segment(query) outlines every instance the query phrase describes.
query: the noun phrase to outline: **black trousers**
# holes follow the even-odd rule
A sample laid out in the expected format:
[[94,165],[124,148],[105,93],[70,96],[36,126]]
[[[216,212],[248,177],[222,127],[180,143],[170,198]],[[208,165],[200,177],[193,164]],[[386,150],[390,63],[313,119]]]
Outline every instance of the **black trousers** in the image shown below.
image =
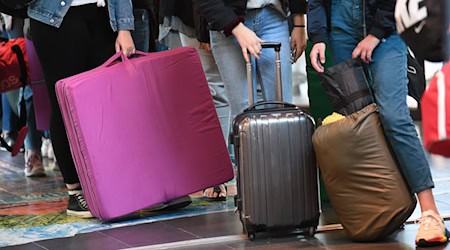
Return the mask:
[[[31,21],[31,32],[33,41],[41,64],[48,89],[51,106],[50,134],[56,158],[64,179],[64,183],[71,184],[78,183],[79,180],[71,153],[66,132],[55,92],[55,85],[58,80],[92,69],[102,64],[115,53],[115,42],[117,35],[112,29],[109,23],[108,9],[103,7],[99,8],[94,4],[90,4],[81,6],[71,7],[65,17],[59,29],[34,20]],[[100,95],[102,93],[91,93]]]

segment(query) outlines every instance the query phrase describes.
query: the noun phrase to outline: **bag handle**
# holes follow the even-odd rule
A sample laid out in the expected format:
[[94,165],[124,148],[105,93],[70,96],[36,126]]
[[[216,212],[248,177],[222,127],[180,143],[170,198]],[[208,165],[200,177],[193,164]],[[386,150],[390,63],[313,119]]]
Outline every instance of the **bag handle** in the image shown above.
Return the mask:
[[135,55],[137,55],[137,57],[143,56],[146,56],[151,54],[149,53],[136,50],[134,54],[129,58],[121,51],[117,52],[112,56],[104,63],[99,67],[107,67],[111,66],[114,62],[120,58],[121,62],[125,62],[136,57]]
[[371,96],[372,95],[369,89],[367,88],[355,92],[347,96],[342,97],[339,101],[333,102],[332,105],[337,110],[339,110],[343,108],[350,103],[356,100],[367,96]]
[[280,107],[281,108],[293,108],[298,109],[298,107],[296,105],[288,103],[276,101],[265,101],[263,102],[259,102],[252,105],[245,109],[244,112],[253,111],[257,110],[257,107],[262,106],[271,105],[275,105]]

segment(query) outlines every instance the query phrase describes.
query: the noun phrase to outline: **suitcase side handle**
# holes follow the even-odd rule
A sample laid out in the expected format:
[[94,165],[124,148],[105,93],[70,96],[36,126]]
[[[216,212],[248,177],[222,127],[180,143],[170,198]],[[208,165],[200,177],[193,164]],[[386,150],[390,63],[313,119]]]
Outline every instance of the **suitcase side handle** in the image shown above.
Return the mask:
[[296,105],[288,103],[275,101],[266,101],[262,102],[259,102],[250,106],[243,111],[245,112],[257,110],[257,107],[262,106],[271,105],[275,105],[281,108],[293,108],[298,109],[298,107]]
[[[281,43],[279,42],[265,42],[261,43],[261,48],[272,48],[275,50],[276,74],[276,101],[281,102],[283,102],[282,86],[281,67],[280,51],[281,47]],[[247,79],[249,99],[249,105],[252,106],[256,103],[254,94],[253,89],[253,83],[252,68],[251,59],[250,61],[246,63],[247,73]]]

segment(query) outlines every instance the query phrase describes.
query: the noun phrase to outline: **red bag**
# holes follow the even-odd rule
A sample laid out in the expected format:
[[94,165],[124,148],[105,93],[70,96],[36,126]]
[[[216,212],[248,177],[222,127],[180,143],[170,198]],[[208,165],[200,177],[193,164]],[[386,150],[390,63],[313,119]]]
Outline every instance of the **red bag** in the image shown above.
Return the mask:
[[442,155],[450,158],[450,65],[448,62],[435,76],[429,84],[423,95],[421,103],[422,120],[424,143],[425,147],[430,153]]
[[19,88],[29,83],[30,73],[26,53],[26,49],[25,38],[17,38],[4,41],[0,41],[0,93]]

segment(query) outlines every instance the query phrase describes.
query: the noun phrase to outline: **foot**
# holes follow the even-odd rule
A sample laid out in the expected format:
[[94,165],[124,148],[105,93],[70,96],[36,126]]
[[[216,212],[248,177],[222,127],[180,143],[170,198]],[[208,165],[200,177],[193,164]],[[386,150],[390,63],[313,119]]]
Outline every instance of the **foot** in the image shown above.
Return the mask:
[[85,198],[84,194],[80,186],[78,188],[71,190],[68,191],[69,195],[69,199],[67,211],[67,215],[76,216],[83,218],[92,218],[93,216],[89,210]]
[[56,160],[52,144],[51,140],[49,139],[48,147],[47,150],[47,154],[46,154],[49,159],[51,159]]
[[206,189],[204,191],[203,196],[205,200],[210,201],[226,201],[227,195],[227,188],[225,184],[220,184],[220,185]]
[[44,176],[46,175],[41,156],[36,152],[33,150],[26,150],[24,155],[25,157],[25,167],[24,172],[26,177],[35,177]]
[[449,238],[449,231],[445,228],[444,221],[441,216],[432,210],[428,210],[423,212],[421,217],[419,221],[420,224],[418,233],[415,241],[417,246],[421,247],[441,245],[447,242]]
[[42,138],[41,153],[42,157],[44,158],[48,157],[48,152],[50,141],[50,139],[44,138]]
[[50,170],[55,171],[60,171],[59,165],[58,164],[55,158],[55,160],[50,160],[49,158],[48,162],[48,166]]
[[[5,141],[8,145],[8,146],[13,147],[13,146],[15,142],[14,138],[11,133],[3,131],[1,134],[1,136]],[[8,150],[4,147],[2,146],[1,145],[0,150],[5,151],[6,151]]]

